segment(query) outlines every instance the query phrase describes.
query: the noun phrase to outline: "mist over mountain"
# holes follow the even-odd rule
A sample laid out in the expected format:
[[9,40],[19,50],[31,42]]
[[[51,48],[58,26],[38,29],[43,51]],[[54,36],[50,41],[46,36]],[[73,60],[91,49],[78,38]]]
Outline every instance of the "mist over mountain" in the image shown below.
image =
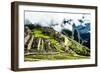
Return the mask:
[[34,23],[30,22],[27,18],[25,21],[25,26],[27,24],[31,24],[35,26],[48,27],[52,28],[56,31],[61,33],[67,36],[68,36],[73,39],[80,43],[84,44],[84,43],[89,45],[84,45],[90,48],[90,21],[86,19],[84,18],[86,17],[81,17],[83,18],[77,20],[69,19],[65,19],[65,18],[61,21],[63,22],[59,22],[52,20],[48,23],[42,22],[38,22]]
[[[25,24],[29,24],[38,25],[45,27],[51,27],[55,30],[59,32],[63,31],[61,30],[63,29],[67,29],[71,31],[73,30],[73,24],[76,24],[74,25],[79,27],[80,25],[84,27],[86,27],[84,26],[90,27],[86,25],[90,23],[91,22],[87,19],[85,19],[85,17],[80,18],[82,19],[70,19],[72,18],[68,19],[67,17],[65,18],[63,18],[61,22],[61,19],[60,21],[56,19],[52,19],[48,21],[45,20],[41,21],[43,20],[39,21],[32,22],[28,19],[25,19]],[[34,20],[33,19],[33,21],[34,21]]]

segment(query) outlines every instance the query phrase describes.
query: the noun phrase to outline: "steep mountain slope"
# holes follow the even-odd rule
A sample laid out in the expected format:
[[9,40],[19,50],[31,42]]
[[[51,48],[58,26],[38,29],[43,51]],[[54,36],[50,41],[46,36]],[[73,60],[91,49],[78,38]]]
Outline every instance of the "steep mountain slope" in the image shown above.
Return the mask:
[[84,58],[88,58],[90,55],[90,49],[80,44],[67,36],[61,33],[54,30],[53,28],[49,27],[45,27],[30,25],[25,25],[25,42],[24,40],[25,44],[24,42],[25,48],[25,61],[28,61],[32,60],[30,61],[45,60],[49,60],[64,59],[75,59]]

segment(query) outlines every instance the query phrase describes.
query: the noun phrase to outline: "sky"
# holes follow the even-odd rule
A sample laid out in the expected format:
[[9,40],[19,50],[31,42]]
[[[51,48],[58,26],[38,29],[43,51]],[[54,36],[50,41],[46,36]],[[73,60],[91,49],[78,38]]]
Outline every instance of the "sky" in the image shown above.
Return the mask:
[[[31,11],[25,11],[25,21],[26,19],[29,20],[32,24],[37,23],[42,23],[39,25],[44,26],[50,26],[51,22],[55,24],[58,23],[56,24],[60,24],[54,27],[52,27],[58,31],[62,31],[60,30],[62,29],[60,25],[61,25],[64,19],[68,20],[66,19],[72,19],[77,27],[79,25],[81,24],[77,21],[80,19],[82,19],[83,16],[86,18],[84,19],[89,21],[91,17],[90,18],[90,14],[75,13],[67,12],[61,12],[63,13],[55,12],[45,12]],[[68,25],[63,27],[66,28],[70,30],[72,30],[72,25],[66,24]]]

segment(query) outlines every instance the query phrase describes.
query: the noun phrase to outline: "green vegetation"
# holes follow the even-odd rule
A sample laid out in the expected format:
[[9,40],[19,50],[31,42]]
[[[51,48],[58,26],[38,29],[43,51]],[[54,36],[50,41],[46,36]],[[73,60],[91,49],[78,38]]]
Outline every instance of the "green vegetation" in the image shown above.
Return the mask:
[[[30,54],[23,56],[25,57],[24,60],[27,61],[33,61],[48,60],[65,60],[65,59],[67,60],[72,59],[70,60],[81,59],[88,59],[90,56],[90,49],[80,44],[76,41],[72,39],[70,38],[72,37],[68,37],[68,35],[61,37],[61,34],[59,33],[55,33],[53,29],[49,28],[45,30],[41,26],[40,28],[36,28],[32,29],[31,27],[32,36],[33,34],[34,38],[33,42],[36,42],[33,44],[32,45],[31,49],[27,50],[30,51],[34,54]],[[35,50],[35,53],[31,51]],[[46,42],[47,41],[49,42]]]
[[51,40],[49,41],[53,44],[56,44],[57,42],[54,38],[48,35],[43,34],[43,30],[38,28],[32,30],[34,36],[37,37],[45,38],[49,40]]
[[90,49],[80,44],[72,39],[69,38],[69,39],[71,43],[69,46],[69,48],[70,48],[77,53],[77,54],[86,56],[90,56]]
[[25,56],[25,61],[34,61],[47,60],[64,60],[69,59],[70,60],[83,59],[88,59],[90,57],[82,56],[74,56],[62,55],[27,55],[29,56]]

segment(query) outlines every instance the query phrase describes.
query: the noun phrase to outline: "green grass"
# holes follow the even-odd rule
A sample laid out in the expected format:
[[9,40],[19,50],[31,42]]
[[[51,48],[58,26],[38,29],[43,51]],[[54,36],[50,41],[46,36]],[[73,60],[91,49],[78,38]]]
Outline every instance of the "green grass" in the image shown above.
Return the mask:
[[57,50],[57,52],[63,53],[65,51],[61,50],[62,48],[62,46],[60,45],[55,45],[55,46]]
[[50,38],[50,36],[45,35],[42,33],[42,29],[33,29],[32,32],[33,30],[33,35],[35,35],[35,37],[39,37],[46,38]]
[[90,56],[90,49],[89,48],[84,46],[70,38],[68,38],[71,44],[68,46],[79,55]]
[[[66,36],[65,39],[67,40],[64,44],[67,46],[75,52],[80,55],[82,55],[89,56],[90,54],[90,49],[80,44],[74,40]],[[43,31],[44,30],[40,28],[37,28],[32,30],[33,31],[33,35],[35,35],[35,37],[39,37],[48,39],[51,43],[52,44],[57,46],[55,46],[57,49],[57,51],[62,52],[64,51],[61,50],[62,46],[63,45],[57,45],[55,44],[59,42],[57,41],[52,37],[48,35],[46,35],[42,33]]]
[[33,29],[32,32],[33,30],[33,35],[36,37],[47,38],[49,40],[51,40],[49,41],[53,44],[56,44],[57,42],[54,38],[49,36],[50,35],[45,35],[41,32],[43,32],[43,30],[38,28],[39,29]]
[[[89,57],[90,52],[89,48],[88,48],[84,46],[83,46],[77,42],[70,38],[69,39],[66,35],[66,42],[64,42],[66,43],[55,45],[59,42],[57,41],[52,37],[48,35],[43,34],[43,29],[38,28],[34,29],[33,28],[32,32],[35,37],[45,38],[49,40],[51,43],[52,44],[56,47],[57,52],[59,52],[59,54],[55,55],[50,54],[52,55],[38,55],[40,54],[34,55],[28,55],[23,57],[25,57],[24,60],[27,61],[33,61],[48,60],[68,60],[83,59],[88,59]],[[62,51],[62,46],[66,46],[65,45],[69,48],[71,49],[79,55],[81,56],[76,56],[68,55],[63,49]],[[64,54],[61,54],[62,53]],[[82,56],[83,55],[85,56]]]
[[76,56],[64,55],[27,55],[29,56],[25,56],[25,61],[34,61],[47,60],[70,60],[83,59],[88,59],[90,57],[84,56]]

